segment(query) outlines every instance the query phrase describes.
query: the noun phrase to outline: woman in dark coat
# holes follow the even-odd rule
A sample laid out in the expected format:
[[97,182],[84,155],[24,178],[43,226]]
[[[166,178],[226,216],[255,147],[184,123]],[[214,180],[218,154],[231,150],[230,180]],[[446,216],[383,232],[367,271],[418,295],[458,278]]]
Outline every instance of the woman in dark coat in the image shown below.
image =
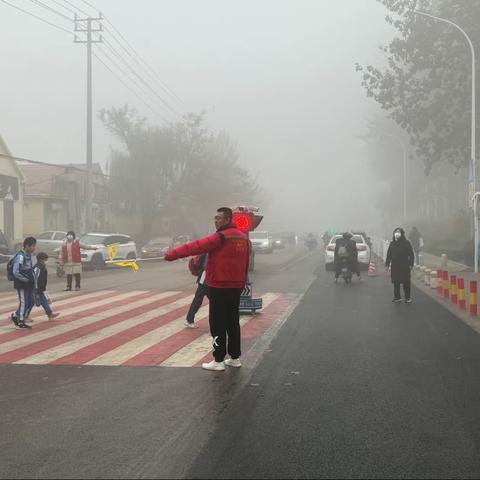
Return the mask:
[[386,261],[386,269],[391,268],[391,278],[394,285],[394,296],[393,303],[401,302],[400,285],[403,284],[406,303],[411,303],[411,270],[414,266],[415,256],[411,243],[406,239],[404,230],[399,227],[394,230],[393,239],[389,246]]

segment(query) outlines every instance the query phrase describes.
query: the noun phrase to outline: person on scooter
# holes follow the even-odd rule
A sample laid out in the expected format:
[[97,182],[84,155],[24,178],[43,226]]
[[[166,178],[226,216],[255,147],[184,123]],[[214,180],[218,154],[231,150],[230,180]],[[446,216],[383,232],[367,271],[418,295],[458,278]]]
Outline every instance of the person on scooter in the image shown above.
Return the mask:
[[361,279],[358,261],[358,251],[356,243],[353,239],[353,235],[349,232],[345,232],[342,236],[336,240],[334,257],[335,275],[335,282],[338,278],[340,276],[343,262],[346,262],[349,269],[352,273],[356,273],[359,280]]

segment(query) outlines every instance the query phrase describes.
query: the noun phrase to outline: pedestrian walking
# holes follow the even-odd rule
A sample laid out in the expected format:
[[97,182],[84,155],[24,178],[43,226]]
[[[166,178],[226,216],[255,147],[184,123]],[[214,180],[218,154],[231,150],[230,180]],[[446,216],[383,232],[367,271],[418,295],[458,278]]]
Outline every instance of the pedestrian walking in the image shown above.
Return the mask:
[[[232,223],[233,213],[230,208],[222,207],[217,210],[214,220],[217,231],[212,235],[188,243],[171,250],[165,254],[165,260],[171,261],[181,258],[208,253],[208,262],[206,268],[206,282],[209,288],[209,316],[210,332],[213,339],[213,361],[203,364],[202,368],[208,370],[221,371],[225,370],[225,365],[233,367],[241,367],[241,339],[239,309],[240,297],[247,280],[250,250],[250,242],[247,235],[242,232]],[[231,357],[224,362],[227,352]]]
[[34,285],[35,285],[33,272],[32,255],[35,251],[37,240],[33,237],[26,237],[23,243],[23,249],[12,258],[7,265],[7,271],[8,279],[14,282],[14,289],[18,291],[19,305],[15,313],[11,314],[10,319],[18,329],[31,329],[31,326],[26,323],[35,302],[34,295]]
[[389,246],[386,259],[386,269],[390,269],[392,282],[394,285],[394,296],[393,303],[402,302],[400,290],[401,285],[403,284],[405,299],[405,303],[411,303],[411,270],[414,265],[414,252],[411,243],[405,236],[405,231],[399,227],[394,230],[393,239]]
[[422,245],[423,241],[419,231],[418,231],[417,227],[414,226],[410,232],[408,236],[408,238],[412,246],[415,256],[415,262],[418,266],[419,262],[419,255]]
[[67,285],[65,291],[72,291],[72,285],[73,277],[75,277],[75,290],[80,290],[81,286],[81,275],[82,271],[81,254],[81,249],[86,250],[97,250],[97,247],[81,244],[79,240],[77,239],[74,231],[69,231],[61,248],[60,257],[60,264],[65,272],[67,277]]
[[33,269],[35,284],[35,306],[42,306],[49,319],[52,320],[58,317],[60,313],[54,313],[50,307],[51,301],[46,292],[48,280],[48,272],[46,264],[49,257],[46,253],[42,252],[37,254],[37,262]]
[[204,254],[191,259],[189,266],[192,274],[197,275],[197,289],[187,314],[185,325],[188,328],[196,329],[198,326],[195,322],[195,316],[203,303],[205,296],[209,297],[209,291],[208,286],[206,283],[206,268],[208,260],[208,254]]

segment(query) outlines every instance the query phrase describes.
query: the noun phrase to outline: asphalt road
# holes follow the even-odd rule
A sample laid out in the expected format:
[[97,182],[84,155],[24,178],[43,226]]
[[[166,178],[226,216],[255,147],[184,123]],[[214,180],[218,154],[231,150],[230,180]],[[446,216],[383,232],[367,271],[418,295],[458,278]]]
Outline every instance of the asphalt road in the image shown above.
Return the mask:
[[[196,368],[125,367],[0,365],[1,392],[0,399],[0,478],[147,478],[182,477],[215,430],[221,413],[248,383],[252,370],[248,368],[225,372],[222,376]],[[314,274],[320,261],[320,251],[312,255],[300,247],[258,257],[256,273],[252,276],[257,291],[304,292],[315,278]],[[98,289],[161,289],[192,288],[194,281],[185,263],[161,263],[144,266],[137,275],[127,269],[118,269],[101,272],[87,272],[84,276],[84,289],[89,292]],[[63,288],[61,283],[54,283],[52,291]]]
[[[414,304],[391,304],[391,286],[384,275],[354,285],[333,284],[332,277],[321,269],[320,251],[310,255],[300,249],[263,257],[254,278],[259,291],[307,292],[304,297],[255,367],[216,373],[190,368],[151,368],[0,365],[1,390],[0,403],[0,478],[478,478],[480,474],[480,380],[477,369],[480,362],[480,337],[433,300],[414,288]],[[149,267],[138,277],[127,271],[105,273],[89,278],[86,289],[115,282],[118,288],[128,288],[133,277],[137,289],[154,281],[175,284],[192,284],[184,263]]]
[[220,416],[217,429],[185,476],[196,478],[478,478],[480,474],[480,379],[478,372],[480,357],[480,337],[440,305],[415,288],[413,305],[391,304],[391,286],[384,276],[349,286],[332,283],[331,276],[322,273],[284,327],[245,388]]

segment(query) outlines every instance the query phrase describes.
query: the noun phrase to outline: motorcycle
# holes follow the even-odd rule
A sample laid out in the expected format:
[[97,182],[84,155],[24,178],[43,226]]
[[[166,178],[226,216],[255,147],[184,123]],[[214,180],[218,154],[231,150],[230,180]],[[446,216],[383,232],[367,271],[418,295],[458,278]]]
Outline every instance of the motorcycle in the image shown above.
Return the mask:
[[346,284],[350,284],[352,281],[352,272],[349,267],[348,260],[348,258],[343,258],[341,261],[341,275]]

